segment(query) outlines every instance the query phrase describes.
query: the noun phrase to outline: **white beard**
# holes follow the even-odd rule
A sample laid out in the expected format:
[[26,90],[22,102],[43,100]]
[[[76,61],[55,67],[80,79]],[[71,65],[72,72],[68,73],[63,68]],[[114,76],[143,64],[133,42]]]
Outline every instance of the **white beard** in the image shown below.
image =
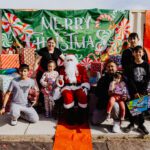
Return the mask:
[[73,61],[68,61],[70,62],[66,62],[64,63],[65,67],[65,72],[67,76],[68,80],[69,78],[70,83],[77,83],[76,76],[78,73],[76,62],[75,64]]

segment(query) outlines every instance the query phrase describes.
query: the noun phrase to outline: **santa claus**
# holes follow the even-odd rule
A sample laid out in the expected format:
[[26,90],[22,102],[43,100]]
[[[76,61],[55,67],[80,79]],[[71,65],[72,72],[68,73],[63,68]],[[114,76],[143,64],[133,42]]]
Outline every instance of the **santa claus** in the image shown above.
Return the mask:
[[88,77],[87,72],[84,66],[81,66],[78,62],[77,58],[73,54],[69,54],[65,57],[64,64],[64,68],[61,68],[60,71],[60,76],[57,81],[57,85],[61,87],[62,87],[61,92],[64,102],[64,107],[67,111],[67,121],[69,124],[73,124],[75,123],[74,114],[74,110],[75,100],[77,100],[78,108],[78,112],[79,116],[77,117],[78,123],[83,123],[83,118],[85,114],[87,106],[87,95],[88,91],[90,88],[89,80]]

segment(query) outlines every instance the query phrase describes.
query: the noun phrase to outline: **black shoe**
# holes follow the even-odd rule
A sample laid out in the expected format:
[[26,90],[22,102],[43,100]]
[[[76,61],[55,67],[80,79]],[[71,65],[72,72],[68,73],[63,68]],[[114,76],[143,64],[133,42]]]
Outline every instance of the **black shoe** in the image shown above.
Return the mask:
[[124,132],[127,133],[128,133],[134,129],[134,125],[133,124],[129,124],[125,129]]
[[142,133],[145,134],[149,134],[149,132],[144,125],[139,125],[141,126],[138,126],[137,130]]

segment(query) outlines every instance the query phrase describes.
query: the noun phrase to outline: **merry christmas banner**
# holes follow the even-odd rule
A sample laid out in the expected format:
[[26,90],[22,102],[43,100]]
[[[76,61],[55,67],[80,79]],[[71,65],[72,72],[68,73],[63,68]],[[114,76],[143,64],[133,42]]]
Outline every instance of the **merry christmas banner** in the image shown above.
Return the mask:
[[125,10],[103,10],[99,9],[83,10],[64,10],[56,11],[48,10],[28,11],[10,10],[2,9],[2,43],[3,47],[10,47],[14,41],[25,47],[30,48],[28,47],[36,48],[37,50],[45,46],[48,38],[52,36],[56,38],[57,47],[61,49],[65,53],[75,53],[80,61],[84,64],[89,63],[94,60],[98,60],[100,58],[106,60],[108,55],[113,55],[120,54],[123,42],[127,37],[129,33],[129,11]]

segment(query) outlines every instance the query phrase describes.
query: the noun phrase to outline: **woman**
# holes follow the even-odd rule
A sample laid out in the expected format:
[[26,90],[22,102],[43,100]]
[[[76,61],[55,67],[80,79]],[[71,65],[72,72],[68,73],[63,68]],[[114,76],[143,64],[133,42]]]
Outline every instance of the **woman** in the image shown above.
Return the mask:
[[[61,60],[64,60],[64,56],[60,50],[61,49],[56,48],[55,45],[56,47],[56,42],[54,38],[52,37],[50,37],[47,41],[47,47],[41,48],[37,53],[37,55],[35,60],[34,71],[34,75],[33,75],[34,77],[36,73],[36,79],[39,87],[41,90],[41,87],[40,80],[44,72],[47,71],[47,67],[48,63],[50,60],[54,60],[56,63],[57,65],[57,61],[60,57]],[[39,98],[40,100],[44,98],[41,98],[41,94],[40,93],[40,98]]]
[[47,47],[41,48],[37,53],[37,54],[34,67],[34,71],[38,72],[37,73],[36,78],[38,83],[40,79],[41,79],[42,75],[46,70],[47,72],[47,67],[48,63],[50,60],[54,60],[56,63],[57,65],[57,61],[59,57],[60,59],[64,60],[64,56],[61,51],[57,48],[54,46],[56,46],[56,42],[54,38],[50,37],[47,41]]

